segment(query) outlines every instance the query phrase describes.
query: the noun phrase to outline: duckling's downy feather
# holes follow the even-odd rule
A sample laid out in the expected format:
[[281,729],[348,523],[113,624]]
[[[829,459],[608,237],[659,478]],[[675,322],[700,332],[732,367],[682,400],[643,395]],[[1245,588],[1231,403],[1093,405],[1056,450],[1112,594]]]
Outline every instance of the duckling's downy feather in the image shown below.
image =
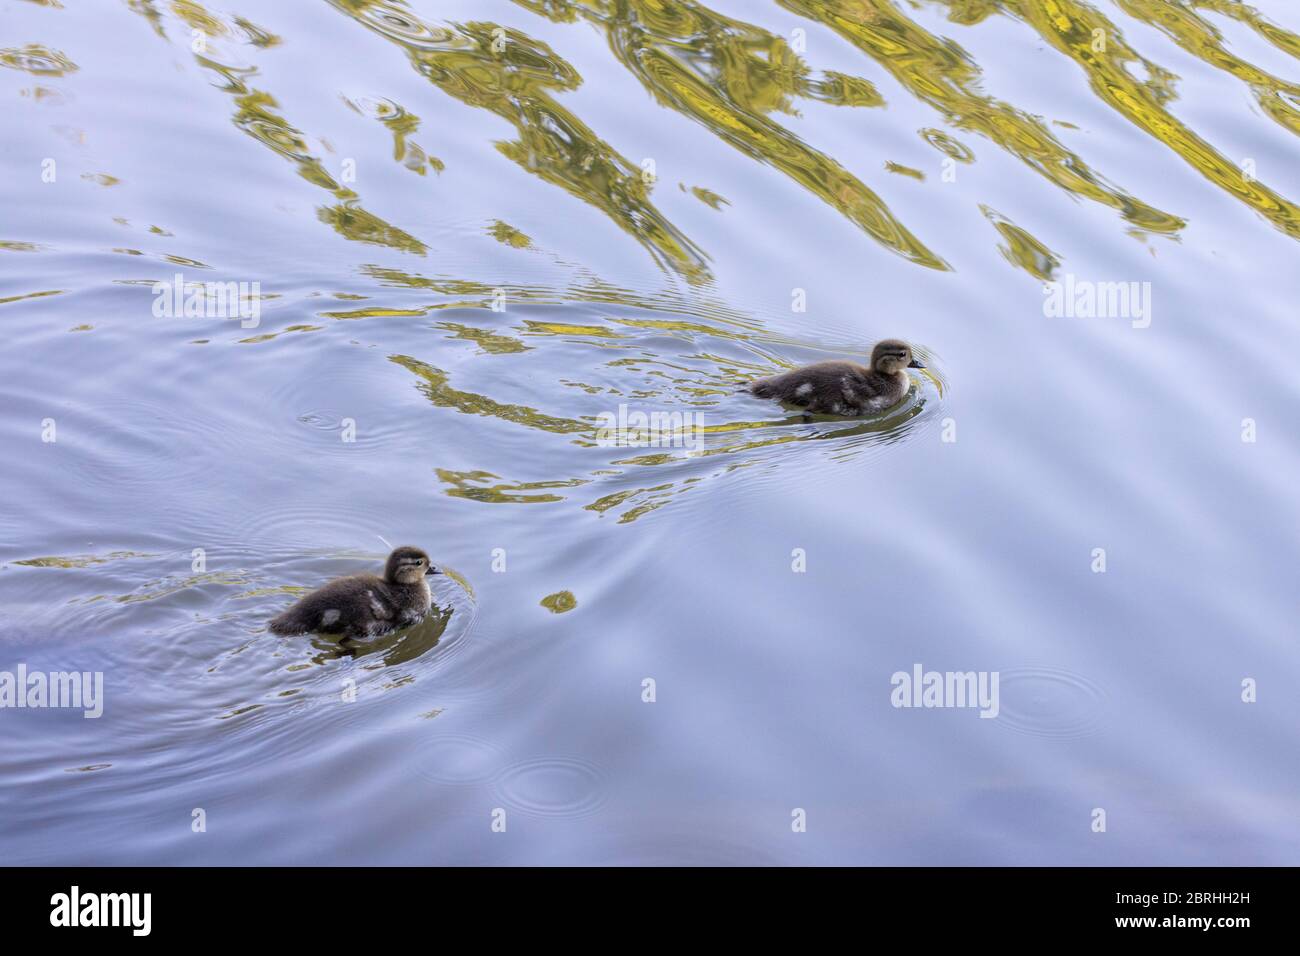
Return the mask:
[[341,634],[352,637],[372,637],[419,622],[431,609],[431,594],[425,575],[438,573],[429,563],[427,555],[415,548],[405,547],[396,550],[389,557],[384,577],[362,574],[336,579],[313,591],[269,622],[269,630],[280,635],[311,633]]
[[854,416],[883,410],[896,404],[906,396],[911,386],[910,378],[904,370],[907,366],[924,367],[913,361],[909,345],[895,340],[884,340],[873,349],[872,368],[847,360],[828,360],[753,381],[746,387],[755,396],[801,407],[810,413]]
[[908,392],[910,381],[906,373],[883,374],[846,360],[828,360],[755,381],[749,385],[750,392],[761,398],[772,399],[803,407],[810,413],[845,415],[857,415],[882,410],[899,402]]

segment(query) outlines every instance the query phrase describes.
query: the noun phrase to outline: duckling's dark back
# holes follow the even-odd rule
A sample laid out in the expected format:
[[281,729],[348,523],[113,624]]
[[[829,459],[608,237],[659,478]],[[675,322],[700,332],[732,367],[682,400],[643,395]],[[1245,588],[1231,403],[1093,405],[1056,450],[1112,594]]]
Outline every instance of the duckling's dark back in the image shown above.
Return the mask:
[[757,380],[749,384],[750,392],[761,398],[772,399],[795,404],[810,404],[810,399],[831,400],[844,400],[843,390],[848,386],[858,386],[863,382],[869,370],[855,363],[844,360],[828,360]]
[[893,376],[885,376],[848,360],[828,360],[755,381],[748,388],[756,396],[802,407],[812,413],[843,415],[857,415],[897,400],[905,389]]
[[269,628],[274,633],[288,635],[314,632],[329,633],[367,633],[377,619],[376,608],[382,609],[382,604],[376,604],[376,594],[383,595],[386,591],[384,581],[373,575],[356,575],[331,581],[307,595],[269,622]]

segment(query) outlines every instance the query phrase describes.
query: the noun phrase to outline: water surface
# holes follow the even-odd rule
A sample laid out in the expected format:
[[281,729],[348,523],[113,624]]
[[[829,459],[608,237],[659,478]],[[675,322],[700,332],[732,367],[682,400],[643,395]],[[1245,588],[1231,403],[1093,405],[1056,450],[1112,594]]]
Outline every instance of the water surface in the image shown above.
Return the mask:
[[[0,669],[103,672],[105,712],[0,709],[0,856],[13,863],[1297,864],[1300,860],[1300,660],[1295,652],[1300,250],[1300,15],[1282,0],[901,0],[390,2],[307,0],[250,6],[146,1],[85,4],[3,2],[0,266]],[[327,577],[379,568],[389,542],[423,545],[450,573],[436,584],[437,612],[420,626],[362,647],[267,634],[266,619]],[[737,391],[743,380],[830,355],[862,358],[884,336],[905,336],[928,362],[904,403],[875,419],[808,419]],[[1001,714],[892,708],[890,675],[917,665],[1001,673]],[[155,314],[153,284],[257,282],[258,319]],[[1143,317],[1047,315],[1045,283],[1150,283]],[[698,416],[687,447],[611,447],[599,429],[620,411]]]

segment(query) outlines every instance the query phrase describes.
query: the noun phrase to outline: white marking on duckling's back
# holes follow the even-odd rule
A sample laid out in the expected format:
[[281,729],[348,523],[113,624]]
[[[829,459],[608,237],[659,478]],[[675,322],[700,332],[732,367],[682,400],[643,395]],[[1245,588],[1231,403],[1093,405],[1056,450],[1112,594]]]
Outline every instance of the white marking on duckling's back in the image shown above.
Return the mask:
[[806,382],[799,385],[795,390],[795,395],[799,397],[805,397],[813,392],[814,388],[813,383]]

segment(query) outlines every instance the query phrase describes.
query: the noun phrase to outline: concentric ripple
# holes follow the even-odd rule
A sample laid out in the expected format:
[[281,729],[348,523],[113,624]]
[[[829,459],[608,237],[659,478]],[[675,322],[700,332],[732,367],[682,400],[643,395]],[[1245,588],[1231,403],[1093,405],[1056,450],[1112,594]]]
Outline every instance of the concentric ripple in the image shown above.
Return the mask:
[[438,784],[452,786],[475,786],[484,785],[500,772],[507,755],[499,746],[484,738],[466,734],[452,733],[441,733],[429,737],[420,744],[410,759],[416,772],[421,776]]
[[1103,723],[1108,698],[1106,692],[1090,679],[1068,670],[1052,667],[1027,667],[1000,671],[1000,712],[996,722],[1020,733],[1046,737],[1071,738],[1087,736],[1097,732]]
[[420,49],[438,49],[449,43],[454,35],[451,30],[431,26],[422,22],[395,6],[377,3],[362,8],[354,14],[383,34],[401,42]]
[[604,773],[593,763],[574,756],[543,756],[518,762],[504,770],[493,782],[493,790],[507,807],[528,815],[543,817],[580,817],[597,813],[605,803],[607,786]]
[[328,431],[335,431],[342,428],[342,420],[345,416],[338,412],[327,409],[322,409],[305,412],[296,417],[298,422],[311,428]]
[[21,48],[0,49],[0,66],[21,70],[39,76],[62,76],[78,69],[77,65],[60,52],[51,50],[36,44],[28,44]]

